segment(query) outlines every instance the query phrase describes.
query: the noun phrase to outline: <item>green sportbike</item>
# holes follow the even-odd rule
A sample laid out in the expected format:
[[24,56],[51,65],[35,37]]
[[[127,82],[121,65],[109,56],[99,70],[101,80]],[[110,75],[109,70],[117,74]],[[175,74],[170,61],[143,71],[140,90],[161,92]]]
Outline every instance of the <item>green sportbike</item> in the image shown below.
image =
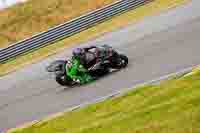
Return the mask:
[[53,62],[46,68],[48,72],[54,73],[56,82],[61,85],[64,86],[71,86],[79,84],[85,84],[96,80],[104,75],[108,74],[111,70],[115,69],[119,70],[126,67],[128,64],[128,57],[125,55],[118,52],[111,47],[106,45],[101,46],[102,48],[102,52],[100,49],[100,53],[104,53],[97,56],[101,59],[101,63],[96,63],[96,54],[96,50],[92,49],[88,51],[87,52],[88,55],[93,57],[95,58],[91,58],[88,62],[89,66],[86,68],[81,64],[79,59],[75,58],[71,57],[73,58],[66,60],[57,60]]

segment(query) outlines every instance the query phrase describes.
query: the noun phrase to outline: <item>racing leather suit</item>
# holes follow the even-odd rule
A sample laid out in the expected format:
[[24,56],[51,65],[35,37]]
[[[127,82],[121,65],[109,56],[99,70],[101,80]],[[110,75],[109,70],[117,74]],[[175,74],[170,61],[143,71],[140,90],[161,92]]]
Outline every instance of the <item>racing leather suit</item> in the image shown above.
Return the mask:
[[81,56],[80,57],[81,64],[85,66],[86,69],[87,67],[87,69],[95,64],[96,65],[101,65],[102,62],[107,55],[110,54],[110,51],[107,49],[112,48],[106,45],[102,45],[104,46],[92,46],[83,48],[84,52],[85,51],[83,55]]

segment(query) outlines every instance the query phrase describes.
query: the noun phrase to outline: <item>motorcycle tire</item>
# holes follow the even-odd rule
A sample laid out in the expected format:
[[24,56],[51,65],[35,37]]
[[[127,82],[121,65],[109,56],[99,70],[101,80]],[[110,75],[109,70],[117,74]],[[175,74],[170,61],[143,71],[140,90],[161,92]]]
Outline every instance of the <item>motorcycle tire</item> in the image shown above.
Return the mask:
[[65,76],[61,75],[56,75],[56,78],[55,79],[57,83],[63,86],[71,86],[75,84],[73,80],[70,79]]
[[119,55],[121,61],[120,66],[121,68],[125,68],[128,64],[128,57],[122,54]]
[[125,68],[128,64],[128,57],[122,54],[119,54],[117,62],[116,59],[113,63],[112,61],[111,68],[118,69]]

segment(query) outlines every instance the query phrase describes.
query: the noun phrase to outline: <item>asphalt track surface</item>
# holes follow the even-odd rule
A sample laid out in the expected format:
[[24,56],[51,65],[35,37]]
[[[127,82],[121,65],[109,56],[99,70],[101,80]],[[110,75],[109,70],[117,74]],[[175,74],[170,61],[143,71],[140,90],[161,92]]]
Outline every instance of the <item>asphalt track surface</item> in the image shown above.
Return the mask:
[[29,66],[16,72],[0,78],[0,132],[8,128],[15,127],[29,121],[46,117],[51,114],[62,111],[67,108],[75,106],[85,102],[88,102],[123,89],[166,75],[192,66],[200,64],[200,4],[199,0],[193,0],[189,5],[182,6],[170,11],[161,13],[157,16],[147,17],[141,22],[137,24],[131,24],[124,28],[105,35],[101,37],[80,45],[103,44],[110,44],[122,52],[128,55],[130,64],[126,69],[109,75],[91,84],[79,87],[69,88],[59,86],[49,74],[45,71],[45,67],[51,62],[56,59],[62,59],[70,55],[70,49],[68,49],[62,53],[51,57],[40,62]]

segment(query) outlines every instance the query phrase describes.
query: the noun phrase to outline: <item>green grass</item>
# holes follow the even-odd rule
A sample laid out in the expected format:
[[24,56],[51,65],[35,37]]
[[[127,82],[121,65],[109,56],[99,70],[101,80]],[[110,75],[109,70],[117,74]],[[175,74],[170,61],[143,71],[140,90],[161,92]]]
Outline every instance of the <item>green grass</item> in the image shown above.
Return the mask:
[[72,19],[85,13],[102,7],[109,4],[117,0],[28,0],[27,2],[15,5],[10,8],[0,11],[0,48],[5,47],[6,47],[12,43],[24,39],[33,35],[34,34],[47,30],[47,29]]
[[199,133],[200,131],[200,70],[194,74],[183,78],[178,79],[174,79],[163,81],[158,85],[149,85],[138,88],[136,90],[128,92],[127,94],[121,97],[117,98],[110,99],[100,103],[96,104],[80,109],[62,114],[62,115],[52,119],[48,120],[42,121],[31,126],[13,131],[11,133]]

